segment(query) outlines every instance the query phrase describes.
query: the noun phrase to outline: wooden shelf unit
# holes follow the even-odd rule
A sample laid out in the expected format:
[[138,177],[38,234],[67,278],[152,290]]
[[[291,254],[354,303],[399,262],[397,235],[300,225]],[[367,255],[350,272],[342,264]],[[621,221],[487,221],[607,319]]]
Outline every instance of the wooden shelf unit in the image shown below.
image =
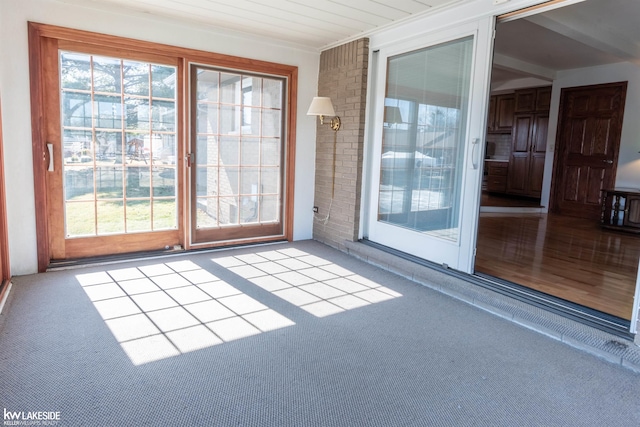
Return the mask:
[[605,228],[640,234],[640,189],[634,189],[621,188],[617,189],[608,189],[602,190],[603,194],[601,222],[602,226]]

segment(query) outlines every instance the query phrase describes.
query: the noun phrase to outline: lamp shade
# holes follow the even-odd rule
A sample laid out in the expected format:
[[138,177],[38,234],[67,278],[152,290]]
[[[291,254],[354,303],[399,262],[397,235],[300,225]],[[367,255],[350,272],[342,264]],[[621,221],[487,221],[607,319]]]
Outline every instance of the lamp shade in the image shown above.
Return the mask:
[[403,120],[401,114],[400,108],[396,106],[385,106],[385,115],[384,122],[390,124],[398,124],[403,123]]
[[335,116],[335,111],[330,98],[328,97],[314,97],[308,110],[307,115],[320,116]]

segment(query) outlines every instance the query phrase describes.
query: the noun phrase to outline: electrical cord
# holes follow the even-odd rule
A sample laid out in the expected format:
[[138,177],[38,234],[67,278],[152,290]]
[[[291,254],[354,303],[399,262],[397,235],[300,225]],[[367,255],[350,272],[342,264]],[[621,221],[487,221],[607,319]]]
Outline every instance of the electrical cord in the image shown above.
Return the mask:
[[314,213],[314,219],[322,222],[326,225],[329,220],[335,192],[335,180],[336,162],[337,134],[337,130],[334,131],[333,154],[332,177],[332,184],[331,197],[328,211],[326,216],[323,218]]

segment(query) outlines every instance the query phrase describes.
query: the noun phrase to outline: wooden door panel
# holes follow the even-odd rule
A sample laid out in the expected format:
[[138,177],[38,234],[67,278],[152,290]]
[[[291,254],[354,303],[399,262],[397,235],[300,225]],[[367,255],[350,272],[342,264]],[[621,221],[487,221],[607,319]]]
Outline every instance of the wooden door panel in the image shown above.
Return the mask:
[[587,114],[590,110],[591,101],[591,97],[587,94],[580,94],[575,96],[572,100],[570,107],[574,116],[579,116],[582,114]]
[[527,182],[529,178],[528,168],[529,162],[529,157],[527,152],[523,153],[512,153],[509,165],[509,172],[507,184],[507,192],[513,194],[524,194],[527,189]]
[[607,170],[603,167],[599,167],[586,167],[586,173],[587,179],[581,188],[585,204],[598,206],[598,213],[600,213],[599,207],[601,200],[601,190],[603,187],[603,181]]
[[626,89],[626,82],[584,87],[562,89],[559,126],[554,181],[555,192],[553,210],[557,212],[597,220],[601,212],[600,208],[602,189],[614,187]]
[[580,182],[581,172],[581,168],[573,166],[566,166],[563,178],[564,186],[561,193],[562,202],[575,202],[579,200],[578,193],[578,183]]
[[567,153],[570,154],[577,153],[582,154],[584,151],[584,138],[587,126],[587,119],[574,119],[568,126],[568,131],[567,129],[568,137],[566,138],[567,144]]
[[548,112],[550,108],[551,94],[552,90],[550,86],[545,88],[540,88],[537,90],[536,103],[536,111],[541,112]]
[[60,122],[60,87],[58,75],[58,41],[54,39],[45,39],[43,46],[42,64],[43,68],[43,79],[44,85],[47,89],[44,93],[44,104],[47,120],[45,120],[45,133],[46,143],[53,145],[53,171],[45,171],[47,184],[46,198],[49,229],[49,251],[52,259],[65,259],[65,244],[64,221],[59,220],[64,217],[64,208],[63,199],[56,194],[56,189],[64,189],[62,170],[62,148]]
[[539,153],[545,154],[547,149],[547,140],[549,119],[549,115],[536,115],[534,122],[533,132],[532,137],[532,153]]
[[532,126],[532,116],[529,114],[523,115],[516,116],[514,126],[513,138],[512,151],[515,152],[525,153],[529,151],[529,138]]
[[596,102],[595,100],[594,107],[595,111],[602,112],[607,112],[612,111],[616,109],[616,104],[617,100],[616,99],[615,92],[611,91],[607,91],[596,97]]
[[530,112],[534,110],[536,102],[536,89],[529,89],[527,90],[520,90],[516,91],[515,100],[515,112]]
[[495,124],[496,130],[511,131],[513,124],[514,116],[515,100],[514,96],[510,95],[502,95],[497,97],[497,100],[495,110]]
[[529,195],[537,197],[541,196],[542,189],[542,185],[544,173],[545,157],[545,153],[532,153],[530,164],[530,168],[529,191]]
[[591,154],[594,155],[600,154],[608,157],[611,153],[610,145],[611,143],[611,135],[613,123],[611,117],[594,119],[594,135],[591,146]]

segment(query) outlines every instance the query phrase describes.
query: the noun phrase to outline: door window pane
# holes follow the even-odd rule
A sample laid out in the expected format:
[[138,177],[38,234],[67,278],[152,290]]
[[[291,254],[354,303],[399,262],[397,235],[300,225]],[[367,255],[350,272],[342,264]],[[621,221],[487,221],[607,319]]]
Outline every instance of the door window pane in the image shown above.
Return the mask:
[[176,67],[69,52],[60,52],[61,120],[63,140],[63,183],[65,190],[65,224],[67,237],[76,237],[173,229],[177,228],[176,188],[177,184],[175,169],[177,148],[176,119]]
[[459,212],[465,143],[473,42],[471,37],[389,58],[388,64],[381,164],[381,179],[379,195],[378,220],[455,241],[458,237]]
[[197,95],[194,103],[195,119],[195,157],[196,225],[197,229],[237,226],[244,224],[278,223],[281,219],[281,209],[279,202],[282,196],[281,163],[283,144],[282,145],[284,79],[216,71],[208,68],[194,67],[193,72]]

